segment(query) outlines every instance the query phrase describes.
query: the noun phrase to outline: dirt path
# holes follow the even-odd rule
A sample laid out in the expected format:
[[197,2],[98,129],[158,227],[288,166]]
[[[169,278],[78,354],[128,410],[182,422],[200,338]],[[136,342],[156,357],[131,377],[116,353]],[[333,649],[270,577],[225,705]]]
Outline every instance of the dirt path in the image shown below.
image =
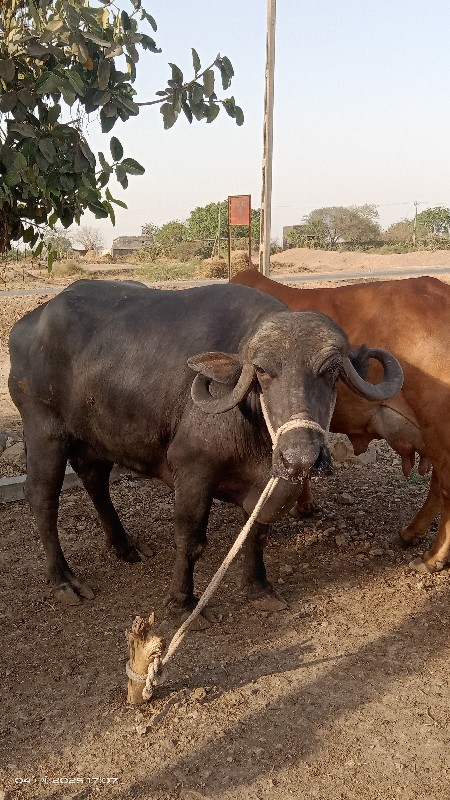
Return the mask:
[[[269,576],[290,604],[287,611],[272,615],[248,607],[240,589],[241,563],[233,564],[211,607],[218,621],[207,630],[190,634],[170,666],[169,679],[151,704],[137,711],[126,706],[125,633],[135,615],[152,611],[168,639],[173,629],[163,604],[173,565],[172,493],[154,482],[121,479],[113,488],[114,502],[132,537],[143,536],[154,555],[136,566],[117,562],[105,548],[96,515],[81,489],[63,493],[60,518],[61,542],[70,564],[95,589],[96,597],[75,608],[60,608],[45,583],[43,553],[25,502],[0,506],[1,677],[0,754],[0,800],[84,800],[88,798],[163,800],[311,800],[447,800],[450,791],[449,680],[450,583],[447,569],[436,576],[421,576],[408,569],[408,561],[425,549],[436,528],[421,546],[404,552],[396,534],[424,498],[428,485],[415,474],[407,481],[402,476],[398,459],[384,443],[377,445],[377,464],[336,466],[334,477],[315,483],[321,513],[301,522],[287,518],[274,527],[267,555]],[[213,505],[207,550],[196,571],[196,589],[202,592],[243,523],[238,510],[217,502]],[[19,423],[4,391],[6,335],[13,321],[42,298],[12,298],[1,303],[0,426]]]

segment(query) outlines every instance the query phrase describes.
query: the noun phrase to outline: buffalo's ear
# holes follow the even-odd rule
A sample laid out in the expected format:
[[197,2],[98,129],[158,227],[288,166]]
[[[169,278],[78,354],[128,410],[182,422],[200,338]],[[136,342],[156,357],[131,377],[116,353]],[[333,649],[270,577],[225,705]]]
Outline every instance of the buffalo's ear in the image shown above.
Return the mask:
[[242,364],[237,355],[213,351],[191,356],[187,362],[189,367],[195,371],[202,374],[206,377],[219,383],[236,385],[242,370]]

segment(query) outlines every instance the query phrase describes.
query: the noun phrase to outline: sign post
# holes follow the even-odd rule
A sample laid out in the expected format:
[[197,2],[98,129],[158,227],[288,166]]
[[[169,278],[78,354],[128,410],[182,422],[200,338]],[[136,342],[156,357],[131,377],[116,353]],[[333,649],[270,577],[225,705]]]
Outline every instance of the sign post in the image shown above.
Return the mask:
[[236,226],[247,226],[249,233],[249,268],[252,264],[251,257],[251,195],[228,196],[228,279],[231,280],[231,227]]

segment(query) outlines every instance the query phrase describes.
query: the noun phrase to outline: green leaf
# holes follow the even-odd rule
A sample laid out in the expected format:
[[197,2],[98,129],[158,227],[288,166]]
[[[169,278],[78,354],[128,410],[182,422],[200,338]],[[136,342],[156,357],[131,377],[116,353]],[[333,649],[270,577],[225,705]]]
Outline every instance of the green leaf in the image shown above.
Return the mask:
[[104,90],[108,87],[111,71],[111,61],[106,59],[102,59],[99,64],[98,69],[98,87],[100,90]]
[[70,84],[76,93],[76,94],[80,96],[84,96],[85,92],[85,85],[80,75],[76,71],[72,69],[72,70],[66,72],[66,76]]
[[12,187],[20,183],[21,179],[20,174],[17,172],[12,170],[7,172],[3,179],[4,179],[5,184],[10,187]]
[[131,28],[131,21],[129,16],[125,11],[121,11],[121,19],[122,27],[125,32],[129,31]]
[[57,122],[61,113],[61,106],[58,104],[53,105],[55,106],[50,107],[47,113],[47,120],[48,124],[53,125]]
[[244,122],[244,114],[242,110],[239,106],[235,106],[235,119],[236,123],[238,126],[242,126]]
[[42,239],[35,249],[32,254],[34,258],[36,258],[40,256],[42,252],[44,246],[44,242]]
[[108,215],[111,220],[112,224],[115,225],[115,213],[113,208],[110,202],[104,201],[104,205],[108,212]]
[[200,72],[201,68],[201,63],[198,55],[195,49],[193,47],[192,50],[192,55],[193,65],[194,71],[196,75]]
[[[102,132],[107,133],[111,131],[114,125],[117,120],[118,116],[117,108],[112,107],[110,103],[109,105],[102,108],[100,112],[100,120],[101,124]],[[106,115],[106,109],[110,108],[110,115]]]
[[38,146],[41,152],[44,156],[50,163],[54,163],[56,156],[56,151],[54,146],[52,142],[49,138],[44,138],[39,141]]
[[37,133],[36,129],[32,127],[29,123],[19,123],[13,122],[8,125],[10,131],[14,131],[18,133],[22,136],[26,138],[37,138]]
[[182,84],[183,82],[183,74],[182,72],[177,65],[174,64],[169,62],[169,66],[171,67],[172,71],[172,80],[178,83]]
[[123,157],[123,148],[120,142],[117,137],[113,136],[110,141],[110,150],[114,161],[120,161]]
[[108,218],[109,215],[108,212],[103,205],[99,202],[94,203],[92,202],[88,202],[87,205],[90,211],[98,218]]
[[166,130],[171,128],[175,123],[177,119],[177,114],[172,105],[173,104],[165,103],[160,106],[160,113],[163,115],[164,127]]
[[230,79],[234,76],[234,70],[230,61],[225,55],[222,59],[222,64],[226,72]]
[[136,175],[141,175],[145,173],[145,168],[132,158],[127,158],[122,161],[120,166],[124,169],[126,173]]
[[206,117],[207,123],[210,123],[214,121],[218,115],[220,110],[220,106],[214,103],[211,103],[211,104],[207,106]]
[[8,58],[6,59],[0,59],[0,77],[5,80],[5,82],[9,83],[13,81],[15,76],[15,66],[14,62],[12,58]]
[[3,113],[7,113],[13,110],[17,103],[17,93],[13,92],[2,94],[0,96],[0,109]]
[[182,109],[184,113],[190,124],[192,123],[193,119],[192,111],[191,110],[187,102],[185,101],[183,102],[182,103]]
[[157,25],[153,17],[147,12],[143,9],[141,9],[141,14],[142,18],[147,20],[151,26],[155,33],[157,29]]

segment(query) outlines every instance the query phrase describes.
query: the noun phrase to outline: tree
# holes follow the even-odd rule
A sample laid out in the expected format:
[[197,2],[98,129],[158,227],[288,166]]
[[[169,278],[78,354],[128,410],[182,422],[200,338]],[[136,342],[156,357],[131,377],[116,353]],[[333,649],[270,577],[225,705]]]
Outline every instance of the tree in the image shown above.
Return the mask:
[[436,208],[427,209],[421,212],[417,216],[417,224],[423,226],[426,230],[429,236],[435,236],[446,237],[450,235],[450,209],[443,207],[434,207]]
[[173,63],[166,87],[156,92],[155,99],[138,102],[134,85],[140,49],[154,53],[160,52],[152,35],[144,30],[156,31],[155,19],[142,7],[142,0],[128,0],[128,11],[119,9],[113,0],[8,0],[0,5],[0,252],[8,251],[12,242],[20,239],[34,247],[48,225],[53,228],[58,221],[67,229],[87,208],[97,217],[114,219],[113,204],[126,205],[112,197],[107,185],[113,173],[124,190],[128,184],[128,175],[142,175],[145,169],[133,159],[124,157],[123,146],[114,135],[109,144],[111,158],[99,152],[97,161],[84,134],[87,115],[98,113],[103,133],[109,133],[118,119],[125,121],[138,115],[143,106],[159,104],[165,128],[171,128],[182,111],[190,122],[203,119],[210,123],[215,119],[222,105],[239,126],[243,123],[243,114],[233,97],[218,99],[215,89],[215,78],[219,73],[223,90],[228,89],[234,73],[229,58],[218,55],[207,68],[203,69],[197,52],[192,49],[193,79],[186,81],[180,69]]
[[178,244],[187,238],[187,229],[185,224],[179,221],[172,221],[163,225],[157,232],[154,239],[155,243],[160,246],[163,253],[167,253]]
[[75,236],[76,240],[88,251],[99,251],[104,245],[103,235],[95,228],[88,226],[81,226]]
[[44,248],[47,252],[51,251],[57,254],[57,258],[60,258],[68,253],[72,248],[72,241],[71,234],[66,232],[62,229],[56,227],[53,229],[47,228],[43,236]]
[[[228,232],[228,200],[219,202],[211,203],[203,207],[196,207],[191,213],[187,221],[188,233],[190,238],[194,240],[214,240],[217,236],[219,224],[219,210],[220,212],[220,234],[221,238],[227,238]],[[259,241],[260,229],[260,209],[251,209],[251,235],[254,240]],[[248,237],[248,228],[245,226],[237,226],[232,228],[232,234],[233,238],[241,238]]]
[[[383,234],[383,239],[387,242],[395,244],[402,244],[404,245],[412,243],[414,231],[414,220],[404,219],[389,226]],[[419,235],[418,231],[416,235]]]
[[158,226],[150,222],[149,223],[145,223],[141,228],[141,233],[146,236],[151,237],[152,241],[154,239],[159,230]]
[[314,210],[303,218],[305,227],[304,233],[306,237],[317,243],[313,246],[336,248],[338,243],[343,242],[355,244],[361,244],[380,238],[380,227],[377,221],[378,213],[376,207],[371,205],[366,205],[358,207],[327,207]]

